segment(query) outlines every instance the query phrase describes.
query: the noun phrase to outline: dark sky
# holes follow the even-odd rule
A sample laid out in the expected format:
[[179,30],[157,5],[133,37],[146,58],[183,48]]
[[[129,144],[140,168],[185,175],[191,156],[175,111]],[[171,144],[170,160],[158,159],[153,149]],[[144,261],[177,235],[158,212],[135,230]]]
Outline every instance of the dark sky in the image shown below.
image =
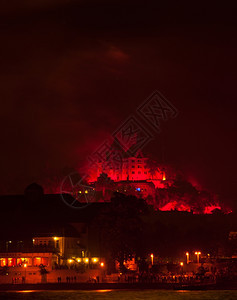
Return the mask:
[[1,108],[1,193],[22,193],[26,185],[34,181],[42,181],[50,176],[61,174],[65,167],[77,168],[96,147],[157,88],[179,111],[178,117],[162,124],[161,133],[146,147],[146,151],[161,159],[161,146],[165,149],[165,161],[184,171],[189,178],[193,178],[205,188],[215,192],[227,203],[235,206],[237,181],[236,177],[236,55],[237,51],[236,32],[236,9],[228,4],[206,3],[197,2],[189,4],[182,2],[177,3],[153,1],[101,1],[25,0],[21,1],[3,1],[0,14],[1,22],[0,90]]

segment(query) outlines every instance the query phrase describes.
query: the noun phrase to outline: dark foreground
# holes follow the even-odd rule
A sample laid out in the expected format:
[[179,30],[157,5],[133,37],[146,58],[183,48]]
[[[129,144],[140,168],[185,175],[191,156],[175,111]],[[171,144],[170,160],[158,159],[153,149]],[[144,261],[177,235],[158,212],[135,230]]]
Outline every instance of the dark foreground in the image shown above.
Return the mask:
[[30,290],[14,291],[0,291],[0,299],[3,300],[71,300],[122,300],[136,300],[140,299],[159,300],[204,300],[237,300],[237,290],[216,290],[200,291],[166,290],[156,290],[151,290],[83,290],[79,290],[41,291]]
[[59,283],[34,284],[4,284],[0,285],[0,291],[16,291],[25,290],[23,291],[30,290],[146,290],[158,289],[171,290],[237,290],[237,282],[232,282],[228,281],[230,282],[226,282],[215,284],[198,284],[188,285],[176,283],[76,283],[72,284],[64,283],[57,284]]

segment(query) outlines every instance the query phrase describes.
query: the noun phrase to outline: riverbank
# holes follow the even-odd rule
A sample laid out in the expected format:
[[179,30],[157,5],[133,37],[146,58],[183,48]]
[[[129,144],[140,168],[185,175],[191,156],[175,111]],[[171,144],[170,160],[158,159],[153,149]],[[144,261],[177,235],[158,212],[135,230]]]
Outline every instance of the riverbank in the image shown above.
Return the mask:
[[56,283],[34,284],[0,284],[0,291],[18,291],[25,290],[23,291],[29,290],[27,291],[34,290],[66,290],[137,290],[152,289],[175,290],[233,290],[237,290],[237,286],[236,282],[224,282],[226,283],[212,284],[202,284],[184,285],[177,283],[70,283],[72,284],[64,283]]

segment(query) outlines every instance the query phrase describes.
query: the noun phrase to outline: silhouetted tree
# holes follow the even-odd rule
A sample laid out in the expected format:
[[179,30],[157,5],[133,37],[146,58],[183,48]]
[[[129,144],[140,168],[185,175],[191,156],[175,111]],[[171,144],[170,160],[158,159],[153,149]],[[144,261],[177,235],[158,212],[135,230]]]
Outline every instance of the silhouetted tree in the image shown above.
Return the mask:
[[145,201],[134,196],[127,196],[122,194],[116,193],[114,198],[111,199],[111,203],[104,209],[100,213],[94,222],[94,226],[99,226],[100,230],[100,239],[105,255],[110,256],[113,260],[117,260],[120,265],[120,270],[124,272],[124,262],[135,255],[133,254],[141,253],[144,246],[142,243],[143,226],[142,215],[144,215],[147,209]]

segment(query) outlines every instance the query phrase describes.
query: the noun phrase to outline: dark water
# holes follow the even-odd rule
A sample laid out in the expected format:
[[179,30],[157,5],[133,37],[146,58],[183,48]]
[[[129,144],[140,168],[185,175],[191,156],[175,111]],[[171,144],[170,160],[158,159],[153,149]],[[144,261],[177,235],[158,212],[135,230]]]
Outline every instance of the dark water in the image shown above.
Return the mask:
[[97,291],[38,291],[0,292],[0,300],[9,299],[22,299],[26,300],[30,299],[45,300],[47,299],[52,300],[79,300],[106,299],[132,300],[135,299],[148,299],[171,300],[178,300],[182,299],[187,300],[199,300],[203,299],[220,300],[220,299],[227,300],[237,300],[237,291],[176,291],[154,290],[138,291],[110,290],[99,290]]

